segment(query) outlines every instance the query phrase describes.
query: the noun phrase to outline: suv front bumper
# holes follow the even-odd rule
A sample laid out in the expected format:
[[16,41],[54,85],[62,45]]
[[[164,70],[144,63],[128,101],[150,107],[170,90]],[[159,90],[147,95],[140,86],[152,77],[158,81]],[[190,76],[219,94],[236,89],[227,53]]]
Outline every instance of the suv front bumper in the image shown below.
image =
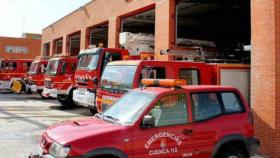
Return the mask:
[[31,153],[28,158],[56,158],[50,155],[44,155],[40,156],[39,154],[33,154]]

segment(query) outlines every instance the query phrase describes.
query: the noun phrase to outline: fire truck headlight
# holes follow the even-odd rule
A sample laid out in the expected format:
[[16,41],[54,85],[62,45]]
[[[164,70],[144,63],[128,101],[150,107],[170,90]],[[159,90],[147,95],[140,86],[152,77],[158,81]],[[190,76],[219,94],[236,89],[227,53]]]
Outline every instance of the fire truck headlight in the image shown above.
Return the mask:
[[53,156],[57,158],[65,158],[69,155],[71,148],[68,146],[63,146],[54,142],[54,144],[53,142],[49,150],[49,153]]

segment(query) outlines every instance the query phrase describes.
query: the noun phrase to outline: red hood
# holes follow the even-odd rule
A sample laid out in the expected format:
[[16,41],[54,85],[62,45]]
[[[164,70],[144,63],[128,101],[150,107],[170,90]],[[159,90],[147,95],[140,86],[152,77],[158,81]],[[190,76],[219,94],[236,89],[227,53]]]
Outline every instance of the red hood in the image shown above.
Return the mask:
[[98,137],[99,134],[104,134],[109,132],[120,131],[118,130],[123,130],[127,127],[119,125],[110,123],[94,117],[90,118],[82,119],[80,120],[66,121],[55,125],[50,127],[46,130],[46,134],[47,134],[49,138],[61,144],[68,144],[74,141],[84,139],[95,137]]

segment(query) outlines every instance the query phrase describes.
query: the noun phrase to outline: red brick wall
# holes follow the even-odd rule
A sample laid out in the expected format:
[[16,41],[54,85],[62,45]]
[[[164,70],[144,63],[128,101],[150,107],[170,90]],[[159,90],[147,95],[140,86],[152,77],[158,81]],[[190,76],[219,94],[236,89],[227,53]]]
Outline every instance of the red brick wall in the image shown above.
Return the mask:
[[156,3],[156,13],[155,32],[155,49],[156,57],[159,59],[166,60],[169,58],[166,56],[159,56],[160,50],[166,50],[174,46],[175,38],[175,9],[176,3],[175,5],[175,0],[163,0]]
[[252,49],[252,83],[251,101],[255,114],[256,134],[261,140],[262,145],[261,148],[261,152],[268,155],[273,158],[280,158],[280,128],[279,124],[280,110],[279,112],[280,104],[280,90],[280,74],[279,69],[280,63],[279,56],[280,36],[279,38],[280,25],[279,21],[280,15],[280,0],[252,0]]
[[[42,40],[42,44],[53,41],[55,39],[62,37],[64,37],[77,31],[82,30],[82,34],[83,36],[85,29],[88,27],[99,24],[104,22],[109,21],[109,25],[113,26],[114,28],[119,29],[120,25],[119,21],[113,21],[118,17],[147,6],[155,4],[159,0],[135,0],[127,2],[126,0],[94,0],[83,8],[76,11],[57,22],[48,27],[43,30]],[[108,45],[112,47],[118,45],[118,43],[115,32],[117,32],[120,30],[114,30],[109,28],[109,38]],[[82,39],[81,40],[81,48],[86,48],[85,43],[86,43],[85,39]],[[66,53],[66,49],[64,46],[63,53]],[[81,37],[86,39],[86,36]],[[53,50],[51,49],[51,55]]]
[[[24,38],[16,38],[4,37],[0,37],[0,57],[3,58],[23,59],[32,59],[41,54],[41,40],[28,39]],[[27,47],[29,51],[28,52],[27,54],[19,53],[6,53],[5,50],[5,46],[10,46],[8,45],[17,46],[22,46]]]

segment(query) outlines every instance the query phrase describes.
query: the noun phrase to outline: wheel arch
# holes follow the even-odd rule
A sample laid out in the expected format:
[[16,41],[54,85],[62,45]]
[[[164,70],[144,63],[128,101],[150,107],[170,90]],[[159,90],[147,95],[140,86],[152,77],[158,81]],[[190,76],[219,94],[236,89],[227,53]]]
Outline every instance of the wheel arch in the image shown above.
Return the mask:
[[122,151],[118,149],[114,148],[98,148],[100,149],[96,149],[91,151],[84,155],[85,158],[89,158],[96,157],[104,155],[110,155],[120,158],[128,158],[128,156]]
[[240,143],[246,147],[246,151],[249,152],[249,148],[247,143],[246,138],[245,139],[242,135],[238,134],[233,134],[235,135],[230,135],[226,136],[219,140],[217,144],[216,144],[212,153],[212,156],[210,157],[216,157],[216,156],[219,152],[222,147],[227,144],[231,142],[238,143],[236,142]]
[[67,95],[69,95],[71,91],[75,90],[75,88],[73,86],[73,84],[71,85],[67,88]]

